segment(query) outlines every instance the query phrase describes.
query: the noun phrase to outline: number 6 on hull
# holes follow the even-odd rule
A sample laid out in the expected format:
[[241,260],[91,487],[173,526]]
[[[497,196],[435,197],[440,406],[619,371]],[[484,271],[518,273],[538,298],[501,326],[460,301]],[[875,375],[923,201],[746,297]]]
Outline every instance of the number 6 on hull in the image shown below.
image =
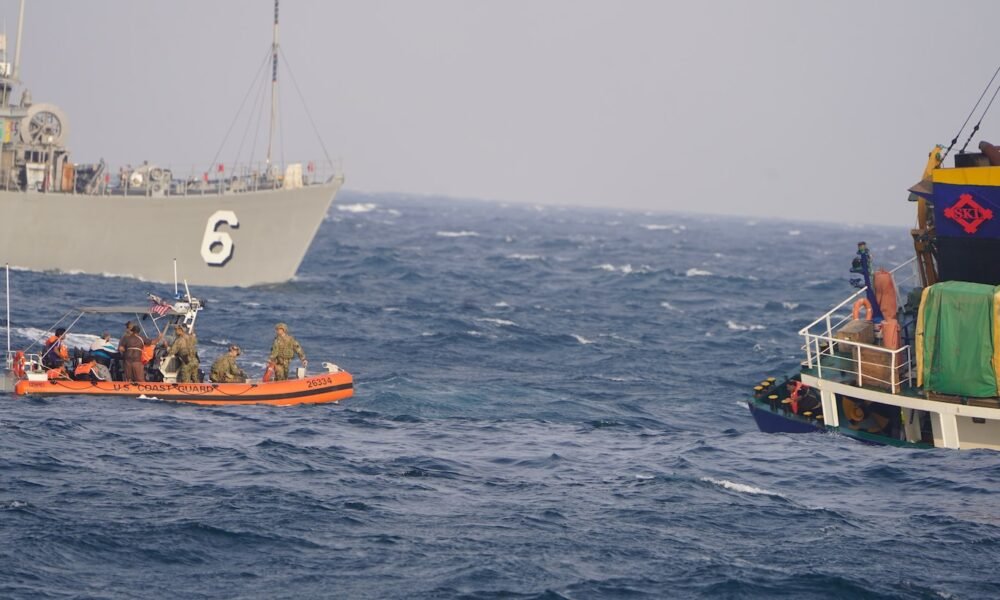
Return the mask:
[[208,219],[201,247],[201,256],[209,266],[223,266],[232,257],[233,249],[233,241],[229,233],[216,231],[217,227],[224,222],[233,228],[239,227],[239,222],[234,212],[230,210],[219,210],[212,214]]

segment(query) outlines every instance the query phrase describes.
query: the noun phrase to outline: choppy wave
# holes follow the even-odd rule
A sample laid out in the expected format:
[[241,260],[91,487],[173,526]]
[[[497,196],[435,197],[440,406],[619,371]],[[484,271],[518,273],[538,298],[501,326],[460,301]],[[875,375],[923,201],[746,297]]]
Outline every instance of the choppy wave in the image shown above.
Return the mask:
[[766,490],[753,486],[739,483],[735,483],[727,480],[717,480],[705,477],[700,480],[730,490],[741,493],[755,495],[765,495],[782,497],[782,494]]
[[367,213],[376,210],[377,205],[373,203],[356,203],[354,204],[334,204],[334,207],[339,211],[351,213]]
[[480,234],[474,231],[438,231],[434,234],[440,237],[452,238],[463,237],[478,237]]
[[[991,515],[1000,514],[1000,453],[867,447],[837,435],[770,435],[759,433],[742,401],[755,381],[794,372],[800,362],[798,328],[853,293],[846,267],[864,238],[887,266],[908,258],[909,229],[768,221],[749,227],[745,218],[548,208],[347,192],[338,195],[336,218],[324,222],[296,278],[284,285],[210,290],[208,308],[198,319],[203,369],[229,341],[244,348],[240,366],[259,374],[269,356],[275,321],[287,322],[315,368],[329,360],[355,375],[355,396],[339,405],[287,407],[192,407],[159,401],[98,398],[0,398],[0,532],[0,598],[144,597],[163,598],[656,598],[739,597],[993,598],[1000,531]],[[12,272],[13,345],[40,342],[70,306],[144,301],[148,286],[132,279]],[[121,332],[121,318],[79,322],[80,346],[101,330]],[[806,557],[803,565],[775,557]]]

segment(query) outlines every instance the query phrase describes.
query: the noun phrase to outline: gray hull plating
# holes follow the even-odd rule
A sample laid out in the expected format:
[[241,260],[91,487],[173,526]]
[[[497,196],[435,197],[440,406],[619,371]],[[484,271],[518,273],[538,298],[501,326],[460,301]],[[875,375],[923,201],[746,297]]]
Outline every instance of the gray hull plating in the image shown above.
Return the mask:
[[0,262],[31,270],[127,276],[154,282],[174,282],[173,259],[177,260],[178,278],[196,286],[246,286],[279,283],[292,279],[342,183],[338,178],[329,183],[298,188],[235,193],[151,196],[94,195],[0,191]]

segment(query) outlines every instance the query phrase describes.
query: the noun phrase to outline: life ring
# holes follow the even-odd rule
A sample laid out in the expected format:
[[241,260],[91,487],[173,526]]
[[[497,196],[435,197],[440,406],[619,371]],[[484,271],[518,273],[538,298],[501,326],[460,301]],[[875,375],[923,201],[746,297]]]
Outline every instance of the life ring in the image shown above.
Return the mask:
[[25,375],[25,354],[21,351],[17,351],[14,355],[12,363],[12,370],[15,376],[22,379]]
[[262,381],[265,382],[270,382],[274,378],[275,372],[275,367],[273,363],[268,363],[263,376]]
[[861,307],[865,307],[865,320],[872,321],[872,308],[871,304],[867,298],[861,298],[854,303],[852,314],[853,319],[858,320],[860,316]]

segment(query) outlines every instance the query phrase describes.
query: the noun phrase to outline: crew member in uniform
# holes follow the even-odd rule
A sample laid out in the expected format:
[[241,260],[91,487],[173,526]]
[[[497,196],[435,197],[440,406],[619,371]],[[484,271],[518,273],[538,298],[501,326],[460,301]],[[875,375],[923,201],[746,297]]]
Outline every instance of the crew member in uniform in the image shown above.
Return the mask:
[[142,353],[145,342],[139,332],[140,330],[138,326],[130,323],[126,334],[120,339],[118,349],[122,356],[124,365],[124,380],[134,382],[145,382],[144,370],[142,360]]
[[210,380],[215,383],[244,383],[246,380],[246,374],[236,363],[236,359],[241,353],[239,346],[234,345],[230,345],[227,352],[221,356],[213,363],[210,374]]
[[177,383],[192,383],[197,381],[197,377],[198,369],[200,365],[196,348],[197,340],[193,333],[189,335],[183,327],[179,325],[175,327],[176,338],[169,349],[167,357],[173,356],[177,356],[180,363],[177,378]]
[[287,325],[284,323],[278,323],[275,328],[276,334],[272,347],[269,359],[274,366],[275,376],[276,381],[287,380],[290,362],[297,354],[304,368],[309,363],[301,346],[293,337],[288,334]]

